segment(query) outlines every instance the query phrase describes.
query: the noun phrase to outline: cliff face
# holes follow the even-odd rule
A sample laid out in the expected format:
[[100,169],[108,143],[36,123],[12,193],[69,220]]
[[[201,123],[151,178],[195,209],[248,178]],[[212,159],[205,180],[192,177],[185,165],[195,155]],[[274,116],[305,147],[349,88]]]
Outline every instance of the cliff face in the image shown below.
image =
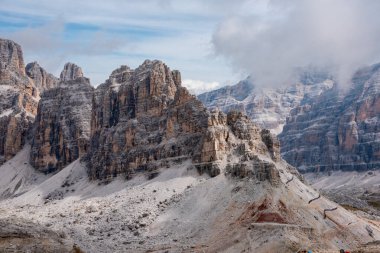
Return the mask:
[[53,74],[47,73],[37,62],[34,62],[27,64],[25,70],[27,75],[31,80],[33,84],[38,90],[41,93],[49,89],[54,88],[57,86],[59,79],[52,75]]
[[309,103],[298,107],[291,112],[283,131],[279,137],[282,145],[282,155],[286,161],[304,171],[345,170],[365,170],[378,168],[380,164],[380,130],[379,126],[380,118],[380,65],[375,65],[358,71],[353,78],[353,86],[347,91],[342,91],[335,87]]
[[[21,67],[17,45],[10,43],[5,47],[8,51],[2,65],[1,77],[7,92],[0,92],[2,107],[6,108],[8,96],[22,95],[21,103],[18,99],[10,112],[0,112],[16,122],[23,114],[37,115],[31,133],[34,137],[30,155],[28,146],[14,158],[0,167],[0,202],[1,248],[23,251],[31,249],[50,252],[81,251],[78,247],[64,237],[66,231],[85,252],[159,252],[163,250],[178,252],[202,251],[215,252],[295,252],[310,246],[310,250],[334,250],[338,247],[351,248],[364,244],[372,244],[380,239],[380,226],[359,217],[323,197],[314,189],[304,184],[298,171],[280,158],[279,141],[267,130],[262,130],[240,111],[230,111],[227,115],[218,110],[209,111],[181,85],[181,77],[179,71],[172,71],[161,61],[146,61],[135,70],[123,66],[113,72],[107,81],[94,90],[80,68],[73,64],[66,64],[57,86],[44,91],[37,109],[28,105],[28,95],[34,101],[38,101],[38,90],[35,86],[47,87],[49,82],[46,74],[37,75],[39,68],[34,66],[27,76]],[[332,89],[309,105],[299,106],[295,119],[304,119],[300,125],[295,124],[295,129],[319,129],[318,136],[311,134],[303,136],[306,141],[319,140],[326,129],[341,130],[334,136],[328,132],[329,147],[338,142],[337,149],[351,151],[358,146],[363,147],[377,139],[379,108],[377,66],[358,73],[355,78],[356,87],[345,96]],[[130,179],[135,173],[147,175],[147,180],[119,181],[104,187],[87,179],[108,179],[121,174]],[[58,170],[79,157],[83,157],[55,174],[47,176],[36,172],[28,160],[39,170],[47,173]],[[238,99],[246,99],[243,88],[229,91]],[[17,138],[21,134],[1,132],[2,136]],[[306,114],[317,108],[317,121]],[[372,152],[370,158],[378,157],[378,149],[371,145]],[[211,177],[198,176],[193,169],[201,173],[208,173]],[[32,219],[41,226],[28,222],[20,218]],[[13,115],[15,108],[20,108],[21,115]],[[352,156],[341,156],[348,160]],[[46,227],[58,229],[54,232]]]
[[[226,152],[232,149],[232,140],[237,139],[245,140],[247,149],[252,148],[260,149],[261,152],[268,152],[267,148],[261,140],[260,129],[251,123],[241,114],[237,114],[229,119],[225,114],[218,111],[212,112],[207,111],[205,107],[181,85],[181,79],[179,71],[172,71],[163,63],[159,61],[146,61],[140,66],[134,70],[124,66],[114,71],[106,82],[96,89],[93,101],[90,150],[85,159],[87,162],[91,178],[105,178],[123,173],[128,177],[139,171],[146,173],[154,173],[157,168],[164,166],[173,158],[179,160],[192,159],[197,169],[215,175],[221,172],[215,162],[221,160]],[[257,142],[263,145],[255,145]],[[234,126],[235,132],[231,130]]]
[[44,92],[39,103],[38,110],[34,126],[32,146],[30,157],[31,164],[40,171],[49,172],[62,169],[66,165],[79,158],[87,151],[90,134],[91,108],[93,89],[88,78],[83,77],[82,70],[76,65],[71,63],[67,63],[62,71],[60,80],[56,88],[49,89]]
[[28,78],[25,72],[24,62],[21,47],[12,41],[8,40],[0,39],[0,164],[14,156],[20,150],[24,144],[26,139],[28,129],[33,121],[37,110],[38,98],[38,90]]
[[272,133],[276,134],[280,133],[288,115],[292,109],[327,90],[331,88],[333,83],[328,76],[320,74],[314,75],[307,72],[300,76],[300,83],[291,85],[289,87],[276,89],[266,88],[255,89],[254,86],[249,79],[244,80],[233,86],[228,86],[212,91],[201,94],[197,97],[209,108],[218,108],[226,113],[232,110],[240,111],[246,114],[257,124],[263,128],[270,129]]

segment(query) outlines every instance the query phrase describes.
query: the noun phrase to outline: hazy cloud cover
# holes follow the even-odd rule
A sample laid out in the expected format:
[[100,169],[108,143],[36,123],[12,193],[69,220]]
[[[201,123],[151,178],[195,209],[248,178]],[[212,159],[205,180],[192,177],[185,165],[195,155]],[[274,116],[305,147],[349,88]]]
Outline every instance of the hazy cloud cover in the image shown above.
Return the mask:
[[234,68],[243,70],[252,75],[257,85],[268,86],[275,86],[282,85],[293,78],[294,70],[299,67],[313,66],[322,68],[326,67],[331,70],[341,86],[349,85],[349,80],[352,73],[360,67],[380,61],[380,17],[377,13],[380,9],[380,1],[368,0],[274,0],[266,2],[265,14],[259,15],[242,14],[232,15],[220,22],[213,35],[213,42],[216,54],[221,55],[228,59]]
[[192,80],[201,80],[207,90],[208,84],[232,84],[244,76],[231,70],[224,59],[214,55],[211,41],[212,33],[218,22],[235,10],[235,5],[227,1],[210,0],[205,2],[200,0],[189,1],[153,0],[140,1],[134,0],[87,1],[61,0],[54,1],[42,0],[35,1],[21,0],[2,0],[0,7],[0,31],[1,37],[13,39],[23,47],[26,62],[37,60],[41,65],[57,76],[66,61],[75,62],[83,68],[85,75],[91,78],[92,84],[96,85],[104,81],[113,70],[121,65],[127,64],[132,67],[136,67],[146,59],[159,59],[168,64],[171,68],[180,70],[183,78],[192,87],[197,87],[197,82]]
[[121,65],[136,67],[146,59],[158,59],[164,61],[169,67],[180,70],[186,86],[196,93],[226,85],[233,84],[249,75],[255,79],[257,84],[279,86],[293,79],[294,68],[308,66],[327,67],[333,71],[340,80],[347,80],[352,71],[363,65],[379,61],[380,18],[377,12],[380,8],[380,1],[372,0],[194,0],[111,0],[107,1],[41,0],[34,1],[24,0],[2,0],[0,7],[0,37],[10,38],[22,45],[27,63],[36,60],[49,71],[58,75],[66,61],[74,62],[82,67],[86,76],[90,77],[93,85],[97,85],[104,81],[113,70]]

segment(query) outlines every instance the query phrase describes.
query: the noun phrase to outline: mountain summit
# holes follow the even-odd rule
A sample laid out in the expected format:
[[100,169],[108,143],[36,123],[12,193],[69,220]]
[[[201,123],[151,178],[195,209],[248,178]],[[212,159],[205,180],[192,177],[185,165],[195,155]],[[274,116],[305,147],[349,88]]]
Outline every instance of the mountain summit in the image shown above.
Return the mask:
[[[326,198],[305,183],[296,169],[281,159],[279,141],[270,131],[259,127],[241,112],[233,111],[227,114],[217,110],[210,111],[182,86],[180,71],[172,70],[163,62],[147,60],[135,70],[124,65],[113,71],[106,82],[93,89],[79,67],[67,63],[56,87],[44,91],[37,109],[31,118],[22,143],[0,168],[0,208],[2,229],[0,235],[4,239],[0,245],[0,252],[14,246],[19,249],[34,248],[46,252],[54,252],[58,249],[63,252],[78,252],[79,248],[87,252],[293,252],[303,249],[320,250],[346,248],[357,248],[380,239],[380,228],[377,224],[359,217]],[[9,75],[15,88],[29,83],[22,70],[12,67],[7,75],[1,75],[1,82],[9,82]],[[50,229],[41,230],[41,224]],[[21,83],[13,76],[20,77]],[[19,66],[16,60],[12,65]]]

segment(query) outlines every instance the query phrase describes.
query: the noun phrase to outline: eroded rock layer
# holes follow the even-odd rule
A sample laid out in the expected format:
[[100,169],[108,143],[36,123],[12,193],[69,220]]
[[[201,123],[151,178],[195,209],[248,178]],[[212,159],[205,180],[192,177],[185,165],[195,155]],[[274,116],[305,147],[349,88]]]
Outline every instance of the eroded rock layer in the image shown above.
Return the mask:
[[[149,173],[164,165],[170,158],[183,159],[191,159],[198,169],[214,175],[220,173],[213,163],[222,160],[226,152],[239,147],[241,151],[254,149],[265,154],[269,149],[262,140],[260,129],[240,113],[231,113],[228,117],[223,113],[218,111],[210,112],[192,95],[182,85],[179,71],[171,71],[162,61],[147,61],[134,70],[123,66],[113,72],[108,80],[97,88],[94,95],[91,125],[91,138],[90,149],[86,157],[91,178],[105,178],[123,173],[128,177],[137,172]],[[270,151],[276,156],[276,151]],[[279,148],[274,144],[274,149]]]
[[33,136],[32,148],[30,157],[31,163],[34,167],[41,171],[50,172],[61,169],[66,165],[77,159],[87,152],[90,134],[91,108],[93,89],[88,78],[83,77],[82,70],[74,64],[69,63],[64,66],[58,87],[45,91],[42,95],[38,108]]
[[53,74],[47,73],[37,62],[34,62],[27,64],[25,69],[26,71],[27,76],[31,78],[31,80],[34,85],[38,90],[41,93],[46,90],[53,88],[57,86],[59,79],[52,75]]
[[352,80],[353,86],[347,91],[342,90],[335,87],[309,103],[298,107],[291,112],[283,131],[279,137],[282,145],[282,155],[289,163],[304,171],[347,170],[361,170],[376,169],[380,167],[380,64],[357,71]]
[[282,128],[285,123],[287,117],[292,109],[331,88],[333,83],[329,76],[318,73],[308,72],[304,72],[305,76],[301,76],[299,83],[294,84],[284,88],[274,88],[262,87],[255,89],[253,83],[248,79],[242,81],[232,86],[228,86],[215,90],[201,94],[198,97],[209,109],[217,108],[227,113],[232,110],[240,111],[246,114],[258,125],[263,128],[269,129],[272,133],[279,134],[282,130]]
[[10,40],[0,39],[0,164],[14,156],[21,149],[25,142],[28,130],[32,122],[37,111],[38,99],[38,90],[28,78],[25,72],[23,56],[21,47],[17,44]]

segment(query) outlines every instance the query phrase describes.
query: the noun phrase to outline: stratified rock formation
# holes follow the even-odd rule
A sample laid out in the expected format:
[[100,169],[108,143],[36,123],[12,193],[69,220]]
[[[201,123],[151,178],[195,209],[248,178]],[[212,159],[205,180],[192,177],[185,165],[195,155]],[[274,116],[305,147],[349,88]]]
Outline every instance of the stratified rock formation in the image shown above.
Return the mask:
[[123,173],[128,177],[139,171],[146,173],[154,172],[158,168],[165,165],[172,158],[185,160],[191,158],[200,172],[205,171],[214,176],[221,172],[215,162],[224,159],[226,152],[238,147],[241,153],[253,149],[261,153],[268,152],[268,148],[261,140],[260,129],[240,113],[233,113],[227,117],[224,113],[218,111],[210,112],[193,96],[182,85],[179,71],[172,71],[161,61],[146,61],[134,70],[123,66],[113,72],[108,80],[97,88],[94,95],[91,126],[91,141],[89,153],[86,157],[91,178],[105,178]]
[[28,128],[33,121],[37,111],[38,97],[38,90],[28,78],[25,72],[25,68],[22,51],[20,46],[12,41],[8,40],[0,39],[0,164],[14,156],[21,149],[25,142]]
[[[279,142],[269,130],[261,129],[242,112],[230,111],[227,115],[219,110],[209,111],[181,85],[181,77],[179,71],[172,71],[161,61],[146,61],[135,70],[123,66],[113,72],[108,80],[94,91],[78,66],[66,63],[57,87],[45,90],[42,94],[35,123],[31,132],[33,136],[31,152],[28,145],[16,156],[0,167],[0,214],[0,251],[63,252],[81,252],[65,234],[87,252],[275,252],[296,252],[306,247],[312,251],[335,250],[341,247],[356,248],[380,239],[380,227],[354,215],[305,184],[297,170],[281,159]],[[358,110],[368,115],[377,115],[378,111],[371,100],[367,100],[368,106]],[[26,84],[46,86],[46,80],[32,71],[35,81]],[[51,175],[43,175],[28,164],[28,159],[35,168],[46,173],[59,170]],[[119,176],[118,181],[101,187],[115,176]],[[128,179],[137,174],[135,180],[122,180],[123,175]],[[17,75],[11,72],[8,79],[13,80]],[[87,175],[92,179],[101,179],[98,183],[87,179]],[[29,81],[23,71],[18,75]]]
[[291,112],[283,131],[279,137],[282,145],[282,155],[289,163],[304,171],[355,170],[366,170],[379,168],[380,164],[380,76],[380,64],[359,70],[352,79],[353,85],[348,91],[343,91],[335,87],[306,104],[298,107]]
[[266,88],[262,87],[255,89],[253,84],[249,78],[238,83],[232,86],[228,86],[212,91],[201,94],[198,97],[209,109],[218,108],[226,113],[232,110],[241,111],[250,117],[258,126],[271,130],[275,135],[280,133],[288,115],[292,109],[331,88],[333,84],[329,76],[319,73],[305,72],[300,77],[300,82],[289,86],[285,88]]
[[47,73],[37,62],[34,62],[27,64],[25,69],[26,71],[27,76],[31,78],[31,80],[34,85],[38,90],[41,93],[46,90],[53,88],[57,86],[59,79],[52,75],[53,74]]
[[60,75],[60,79],[62,82],[75,80],[76,79],[80,77],[83,77],[83,73],[82,69],[78,66],[72,63],[69,63],[65,64],[64,68]]
[[31,163],[34,167],[41,171],[50,172],[61,169],[66,165],[79,158],[87,151],[90,134],[91,108],[93,89],[88,78],[83,77],[81,68],[71,63],[67,63],[62,71],[60,80],[58,87],[45,91],[42,95],[38,108],[33,135],[32,148],[30,157]]

